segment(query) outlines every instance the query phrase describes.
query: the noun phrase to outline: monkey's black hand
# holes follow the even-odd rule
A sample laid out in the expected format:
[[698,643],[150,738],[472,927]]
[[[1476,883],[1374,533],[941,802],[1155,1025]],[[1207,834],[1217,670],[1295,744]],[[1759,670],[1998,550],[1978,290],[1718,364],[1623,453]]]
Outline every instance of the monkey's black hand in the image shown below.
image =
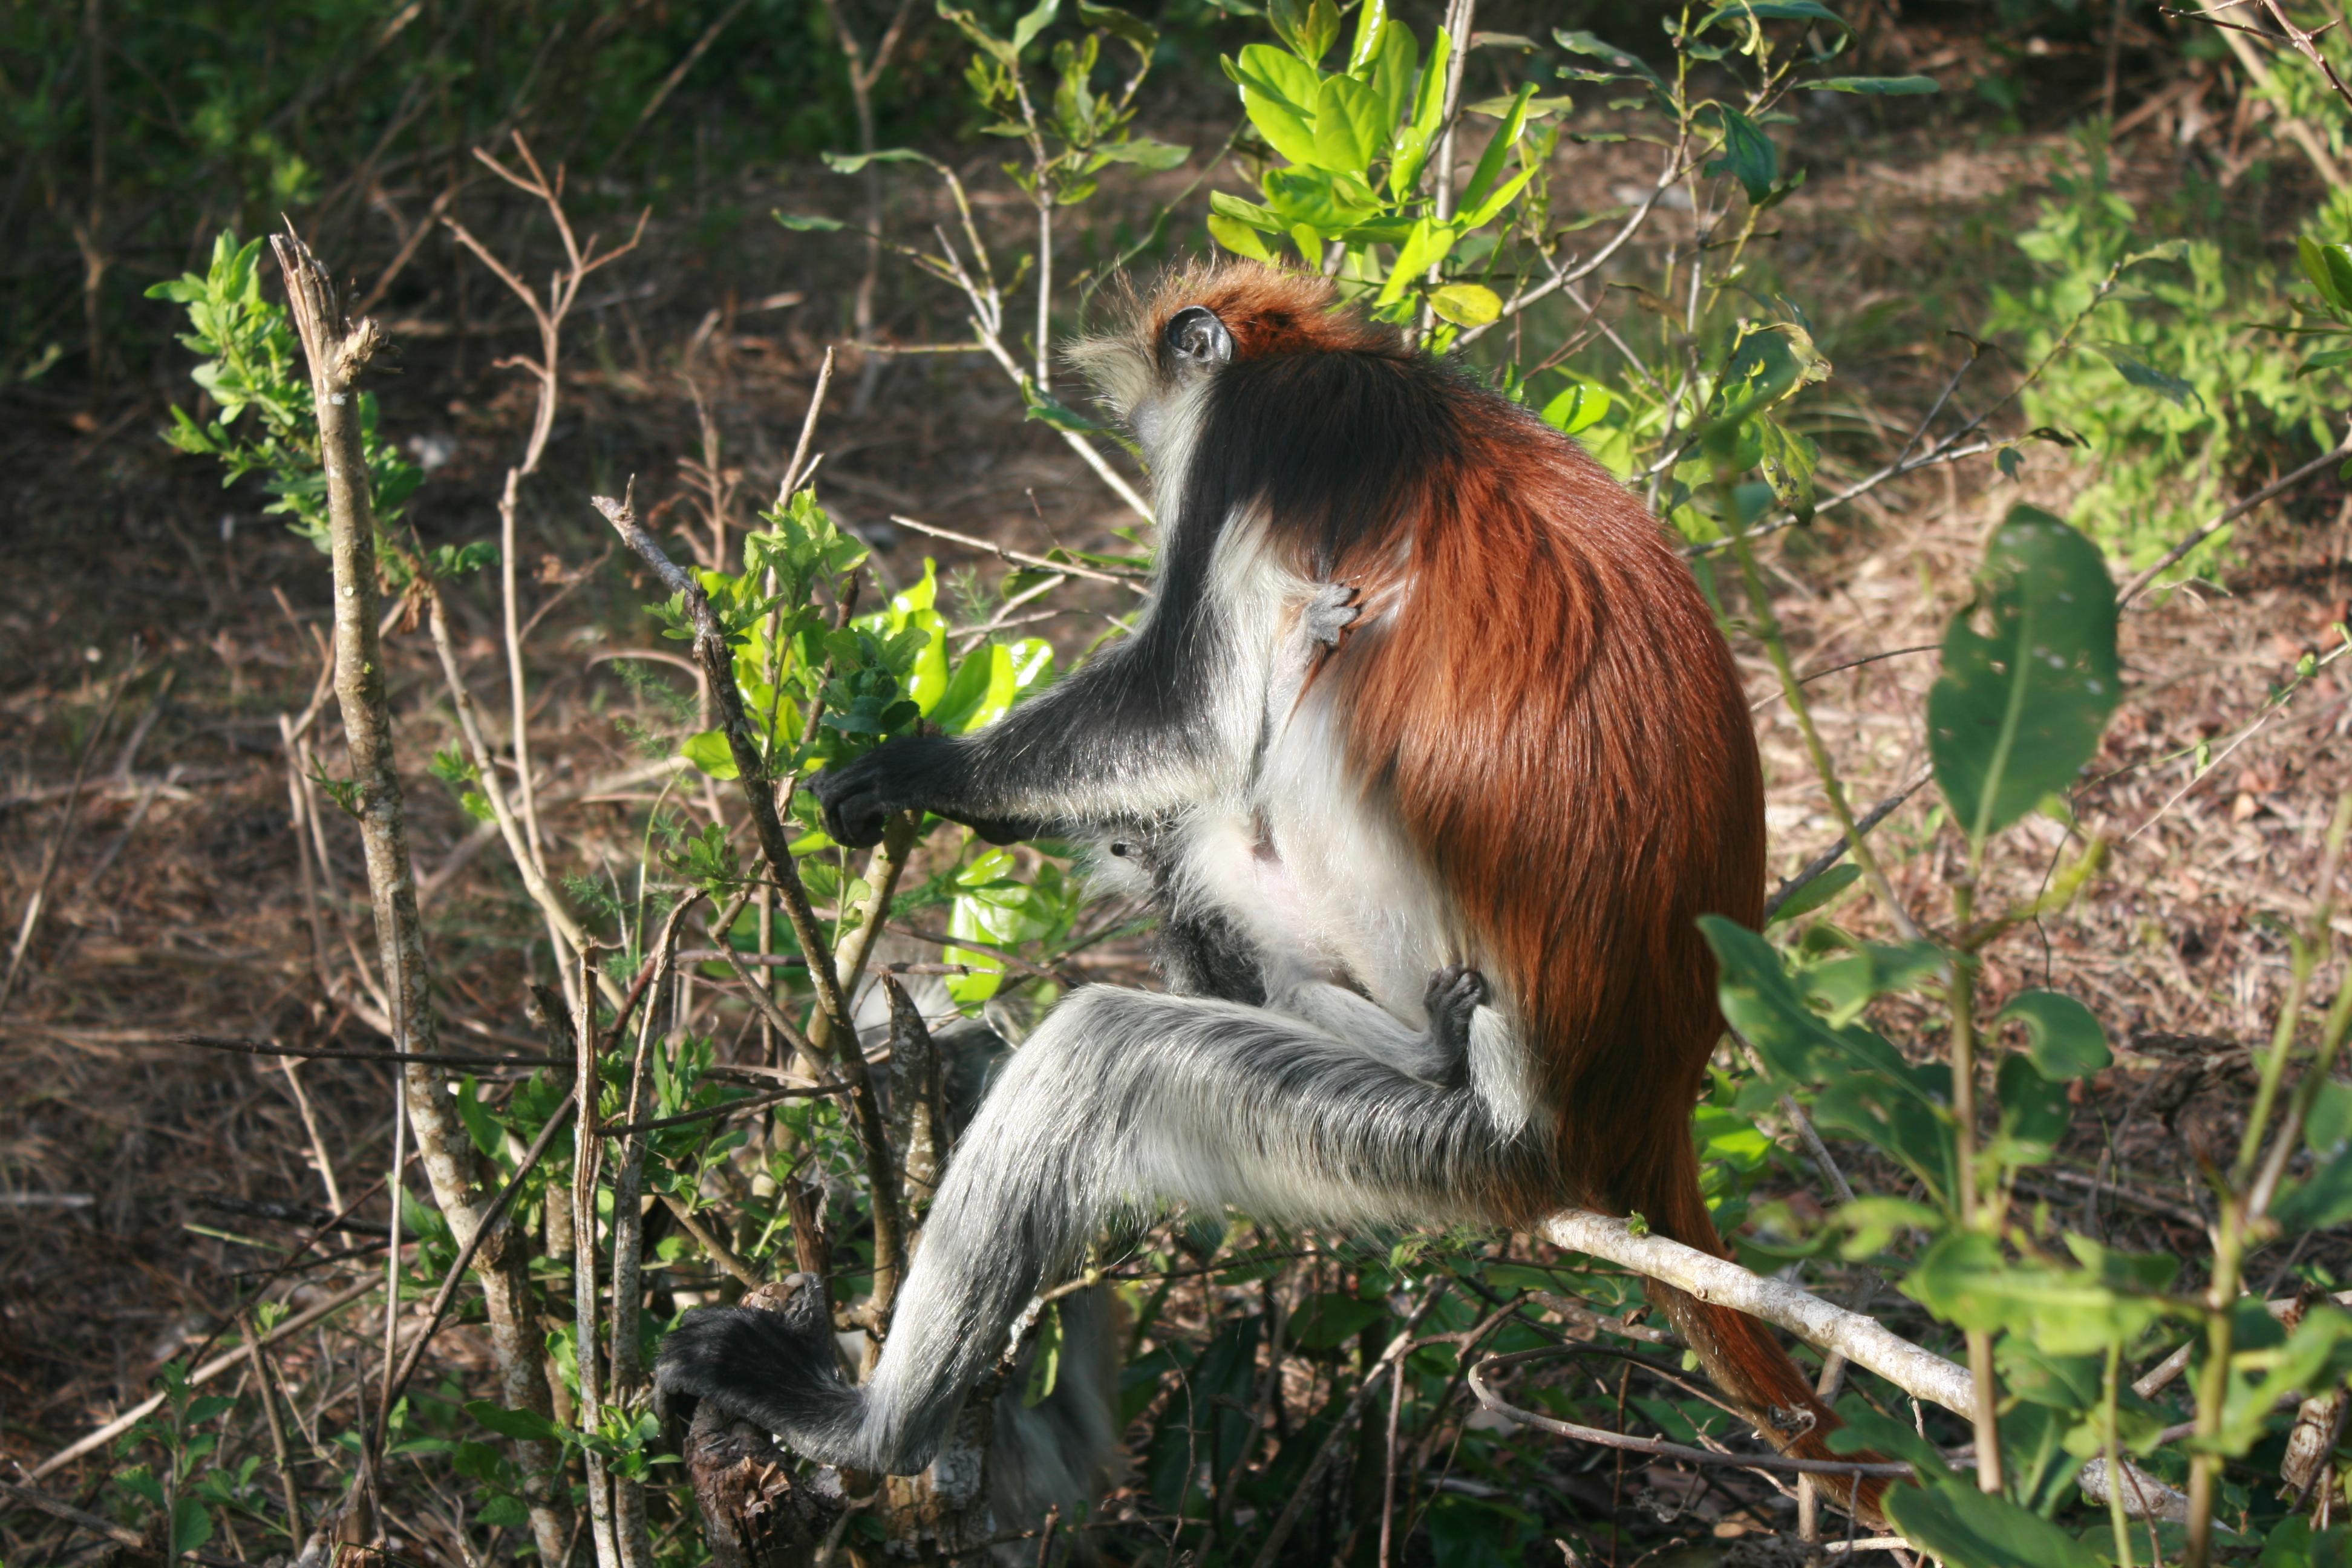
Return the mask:
[[855,762],[824,769],[807,786],[822,808],[826,833],[837,842],[854,849],[878,844],[889,816],[916,805],[911,787],[917,769],[938,742],[919,738],[906,738],[887,743]]
[[1361,609],[1353,603],[1357,591],[1353,585],[1336,583],[1319,584],[1316,593],[1301,609],[1301,626],[1314,641],[1326,647],[1337,647],[1343,632],[1361,616]]
[[1452,1088],[1466,1082],[1471,1021],[1475,1010],[1488,1000],[1487,986],[1481,973],[1466,965],[1454,963],[1433,973],[1423,1001],[1429,1016],[1432,1045],[1441,1067],[1437,1080]]
[[663,1343],[656,1367],[656,1385],[666,1414],[679,1423],[690,1422],[696,1404],[704,1400],[789,1441],[807,1457],[829,1460],[825,1440],[855,1417],[857,1392],[843,1376],[826,1316],[824,1290],[814,1276],[797,1275],[782,1283],[794,1287],[788,1300],[775,1310],[749,1306],[701,1309],[688,1314]]

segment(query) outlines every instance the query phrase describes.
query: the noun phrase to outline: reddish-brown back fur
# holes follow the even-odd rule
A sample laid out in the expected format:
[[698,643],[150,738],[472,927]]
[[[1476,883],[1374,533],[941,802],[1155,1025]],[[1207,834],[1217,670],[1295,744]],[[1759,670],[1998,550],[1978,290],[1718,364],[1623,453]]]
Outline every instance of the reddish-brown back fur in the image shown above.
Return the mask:
[[[1429,456],[1383,516],[1335,537],[1329,519],[1292,519],[1300,569],[1355,585],[1368,612],[1324,677],[1337,679],[1351,772],[1390,808],[1449,897],[1466,949],[1512,1009],[1557,1129],[1556,1189],[1494,1194],[1501,1217],[1526,1222],[1568,1200],[1643,1215],[1662,1234],[1721,1255],[1690,1140],[1688,1119],[1721,1029],[1714,962],[1696,922],[1711,912],[1753,926],[1762,919],[1765,841],[1760,770],[1747,705],[1727,648],[1696,584],[1643,505],[1571,440],[1466,381],[1454,381],[1431,400]],[[1215,310],[1234,340],[1236,364],[1294,354],[1338,353],[1381,363],[1368,374],[1427,375],[1393,332],[1334,309],[1330,284],[1252,266],[1173,279],[1149,312],[1154,344],[1171,313],[1195,303]],[[1801,1371],[1757,1321],[1660,1288],[1664,1304],[1729,1395],[1763,1421],[1775,1407],[1826,1419]]]

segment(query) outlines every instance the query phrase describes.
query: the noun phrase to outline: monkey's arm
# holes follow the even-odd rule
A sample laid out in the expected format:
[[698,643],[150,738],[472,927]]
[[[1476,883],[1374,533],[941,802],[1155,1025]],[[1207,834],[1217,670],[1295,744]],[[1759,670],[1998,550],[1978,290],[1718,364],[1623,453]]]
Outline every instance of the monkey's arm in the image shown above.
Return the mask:
[[877,841],[887,816],[908,808],[927,811],[972,826],[1001,843],[1031,836],[1055,823],[1075,824],[1154,814],[1202,793],[1220,749],[1207,672],[1185,675],[1161,645],[1174,640],[1147,629],[1111,647],[1043,694],[1021,704],[989,728],[963,736],[909,737],[890,742],[855,763],[824,771],[809,785],[824,811],[827,830],[837,841],[857,847]]
[[[1050,824],[1087,825],[1150,816],[1243,788],[1251,754],[1263,740],[1268,690],[1287,681],[1293,693],[1311,656],[1324,652],[1353,616],[1345,588],[1318,595],[1287,573],[1252,566],[1246,544],[1232,553],[1214,538],[1196,539],[1179,528],[1141,626],[1042,694],[1019,705],[991,727],[966,736],[901,739],[811,782],[833,837],[854,847],[876,842],[889,814],[912,807],[966,823],[1002,841],[1035,833]],[[1296,612],[1303,598],[1314,601],[1303,629]]]

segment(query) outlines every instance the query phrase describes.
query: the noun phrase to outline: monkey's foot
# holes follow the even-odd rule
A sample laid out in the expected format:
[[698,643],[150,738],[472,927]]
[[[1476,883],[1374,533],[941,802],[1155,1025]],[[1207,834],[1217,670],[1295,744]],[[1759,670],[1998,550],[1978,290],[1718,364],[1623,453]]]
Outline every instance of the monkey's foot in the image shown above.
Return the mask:
[[1315,642],[1326,647],[1337,647],[1343,632],[1361,616],[1361,608],[1353,603],[1357,591],[1353,585],[1336,583],[1319,584],[1315,594],[1300,610],[1300,626]]
[[841,1373],[821,1282],[806,1275],[793,1277],[800,1287],[780,1310],[737,1307],[699,1309],[688,1314],[663,1342],[655,1375],[666,1411],[690,1421],[695,1405],[705,1400],[781,1437],[803,1456],[831,1463],[857,1463],[859,1458],[845,1449],[858,1429],[859,1394]]
[[1486,1002],[1489,994],[1482,973],[1468,965],[1453,963],[1433,973],[1423,1000],[1430,1021],[1430,1039],[1441,1068],[1435,1079],[1450,1087],[1457,1087],[1466,1080],[1471,1020],[1476,1009]]

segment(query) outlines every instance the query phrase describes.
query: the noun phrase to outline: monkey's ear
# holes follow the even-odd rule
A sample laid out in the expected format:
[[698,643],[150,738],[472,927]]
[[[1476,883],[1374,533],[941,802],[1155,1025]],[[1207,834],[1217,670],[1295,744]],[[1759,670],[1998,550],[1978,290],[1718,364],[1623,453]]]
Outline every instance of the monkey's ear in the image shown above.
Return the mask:
[[1169,321],[1163,337],[1170,353],[1180,363],[1205,369],[1232,360],[1234,350],[1233,338],[1216,313],[1201,305],[1183,308]]

